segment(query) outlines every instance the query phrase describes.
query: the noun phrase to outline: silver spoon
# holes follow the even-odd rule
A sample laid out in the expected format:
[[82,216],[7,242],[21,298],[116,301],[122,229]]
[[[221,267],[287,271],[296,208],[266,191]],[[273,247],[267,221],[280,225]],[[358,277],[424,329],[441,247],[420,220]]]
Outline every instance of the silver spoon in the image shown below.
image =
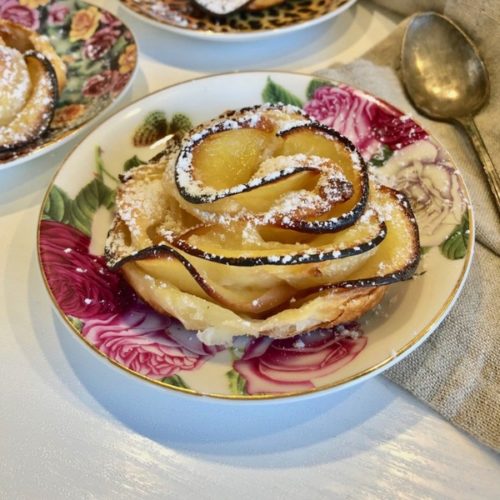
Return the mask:
[[407,92],[415,107],[429,117],[434,119],[455,122],[461,124],[468,135],[483,167],[496,202],[497,208],[500,213],[500,176],[495,168],[473,119],[474,115],[488,102],[490,88],[487,70],[476,48],[466,34],[448,18],[433,12],[414,15],[406,30],[402,43],[401,62],[402,78]]

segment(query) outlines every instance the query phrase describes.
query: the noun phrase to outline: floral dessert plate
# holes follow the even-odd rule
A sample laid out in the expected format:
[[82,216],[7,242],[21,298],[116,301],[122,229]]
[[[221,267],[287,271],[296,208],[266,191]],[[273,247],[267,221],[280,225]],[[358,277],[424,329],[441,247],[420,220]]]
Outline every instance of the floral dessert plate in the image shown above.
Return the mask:
[[[211,76],[170,87],[145,97],[114,115],[87,136],[67,159],[53,180],[42,205],[38,231],[39,260],[45,283],[59,314],[76,335],[95,352],[124,371],[170,390],[219,398],[251,400],[303,396],[346,387],[382,371],[401,359],[417,346],[435,329],[454,303],[464,282],[471,260],[474,237],[472,212],[466,188],[448,153],[417,123],[387,103],[349,86],[304,75],[278,72],[250,72]],[[302,106],[309,114],[345,135],[356,145],[367,162],[372,175],[406,193],[412,205],[420,231],[422,257],[420,267],[412,280],[392,285],[382,303],[358,322],[282,340],[239,338],[232,348],[208,346],[201,343],[194,332],[188,332],[174,319],[159,315],[138,299],[120,276],[107,269],[103,256],[104,242],[111,222],[115,192],[120,174],[156,155],[173,134],[214,117],[228,109],[238,109],[263,102],[281,102]]]
[[134,76],[137,63],[137,47],[131,31],[115,16],[103,9],[80,0],[0,0],[0,18],[12,21],[25,26],[47,37],[67,68],[67,82],[56,104],[55,114],[48,131],[41,138],[18,151],[0,155],[0,169],[9,167],[48,152],[68,141],[72,137],[100,115],[125,93]]
[[197,6],[193,0],[119,0],[127,10],[141,19],[163,29],[187,36],[222,41],[247,41],[286,33],[309,27],[326,21],[342,13],[354,4],[357,0],[286,0],[281,4],[261,10],[253,11],[241,9],[223,17],[214,16]]

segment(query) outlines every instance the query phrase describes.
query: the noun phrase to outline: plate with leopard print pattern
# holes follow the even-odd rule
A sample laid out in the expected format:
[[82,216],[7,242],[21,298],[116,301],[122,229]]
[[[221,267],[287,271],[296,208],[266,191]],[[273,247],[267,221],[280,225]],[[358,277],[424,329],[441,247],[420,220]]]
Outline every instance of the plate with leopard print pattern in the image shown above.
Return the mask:
[[163,29],[187,36],[222,41],[245,41],[277,35],[309,27],[324,22],[337,16],[352,6],[357,0],[286,0],[280,4],[260,10],[248,10],[244,7],[223,17],[212,15],[198,6],[194,0],[120,0],[120,4],[129,12],[142,20]]

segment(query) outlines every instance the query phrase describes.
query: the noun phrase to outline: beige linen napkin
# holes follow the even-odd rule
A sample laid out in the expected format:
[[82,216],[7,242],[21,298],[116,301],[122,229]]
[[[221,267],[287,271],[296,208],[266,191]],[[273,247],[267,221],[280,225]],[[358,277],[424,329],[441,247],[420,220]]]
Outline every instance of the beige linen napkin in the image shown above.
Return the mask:
[[[321,75],[356,86],[387,100],[406,112],[412,113],[450,152],[464,177],[471,195],[476,219],[476,251],[470,274],[460,297],[447,318],[423,345],[386,373],[388,377],[424,401],[450,421],[497,451],[500,445],[500,222],[481,168],[465,135],[457,128],[451,125],[428,120],[417,114],[406,97],[398,76],[401,41],[408,18],[392,34],[359,59],[349,64],[322,71]],[[490,102],[477,117],[477,124],[496,167],[500,167],[500,1],[491,0],[372,0],[379,4],[407,15],[420,10],[432,10],[444,13],[464,28],[478,45],[490,72],[492,88]]]

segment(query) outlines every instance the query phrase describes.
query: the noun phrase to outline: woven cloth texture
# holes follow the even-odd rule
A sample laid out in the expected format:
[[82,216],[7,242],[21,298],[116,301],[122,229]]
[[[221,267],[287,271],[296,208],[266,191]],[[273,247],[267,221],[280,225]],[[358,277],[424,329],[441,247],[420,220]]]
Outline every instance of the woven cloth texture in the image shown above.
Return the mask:
[[[476,224],[475,253],[470,272],[461,294],[450,313],[434,333],[417,349],[385,373],[387,377],[427,403],[445,418],[495,450],[500,451],[500,223],[491,194],[480,165],[466,135],[454,125],[429,120],[418,114],[405,95],[399,75],[401,40],[410,18],[406,18],[388,37],[358,59],[347,65],[333,67],[319,72],[323,76],[356,86],[392,103],[406,113],[411,113],[447,148],[464,178],[471,196]],[[476,122],[496,167],[500,168],[500,26],[500,2],[492,0],[372,0],[383,7],[394,10],[404,15],[430,10],[444,13],[464,29],[477,45],[489,71],[491,84],[491,93],[489,102],[476,117]]]

